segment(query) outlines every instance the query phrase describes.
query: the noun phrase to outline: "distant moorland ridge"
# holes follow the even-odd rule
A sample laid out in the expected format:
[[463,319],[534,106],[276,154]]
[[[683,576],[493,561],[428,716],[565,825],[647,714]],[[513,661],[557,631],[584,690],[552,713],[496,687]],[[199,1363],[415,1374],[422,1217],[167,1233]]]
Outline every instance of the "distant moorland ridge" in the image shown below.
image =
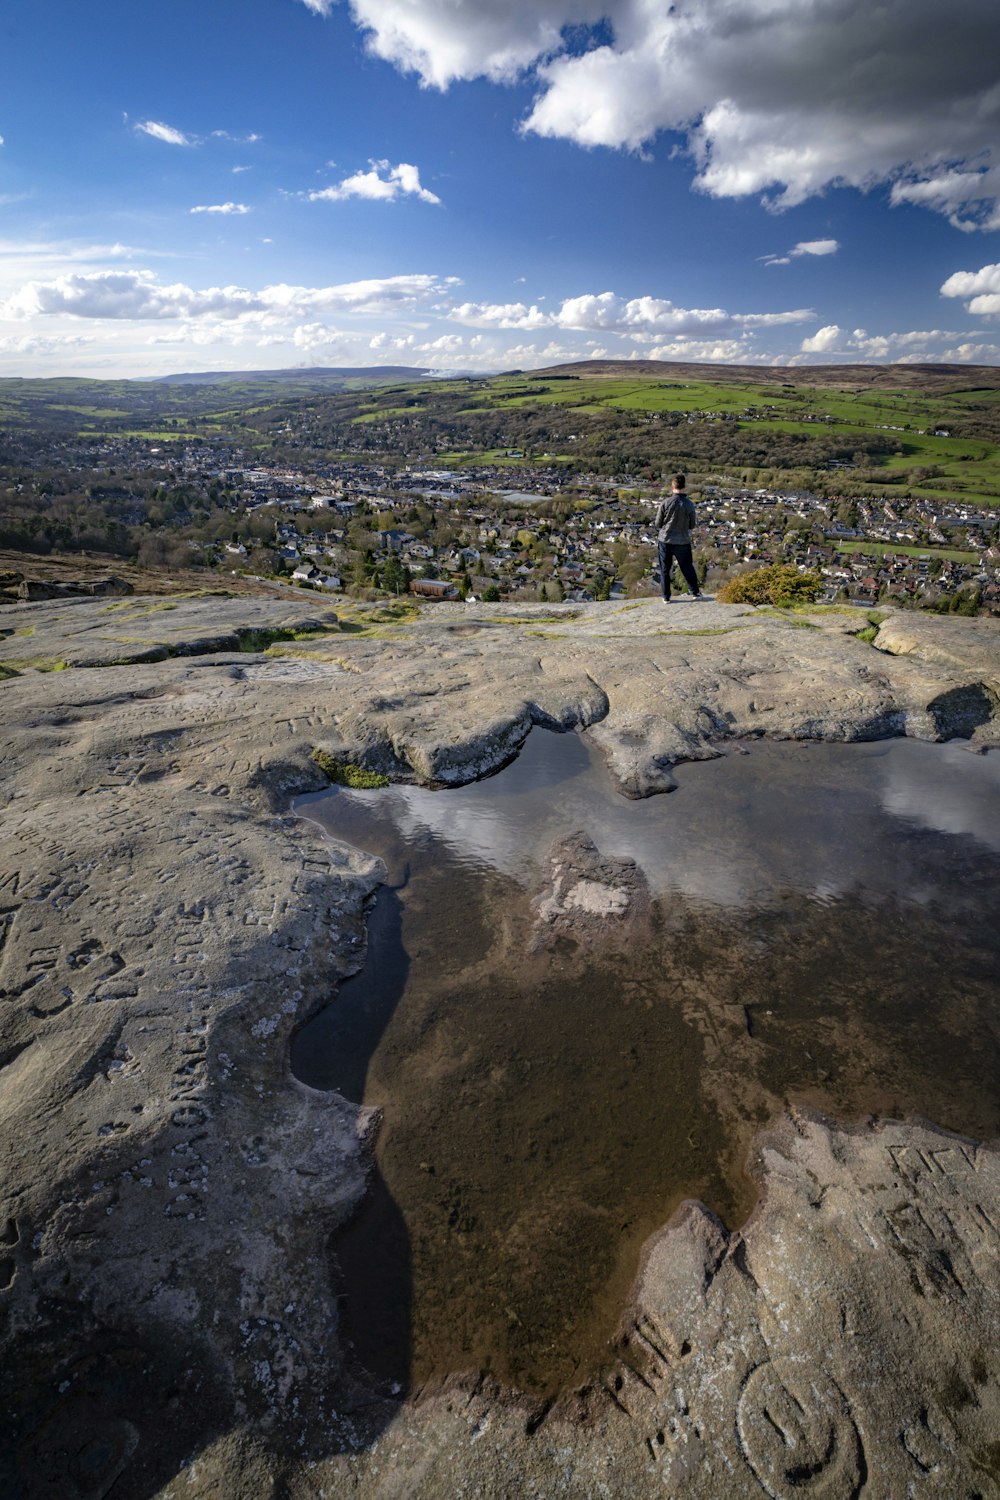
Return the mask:
[[306,380],[370,378],[374,380],[390,379],[425,378],[436,373],[429,368],[391,365],[359,367],[309,367],[267,370],[225,371],[176,373],[155,378],[158,384],[197,384],[239,382],[266,380],[294,382]]
[[[696,363],[647,360],[588,360],[529,370],[508,370],[498,373],[530,380],[617,379],[656,379],[666,383],[708,382],[792,388],[826,387],[830,389],[904,391],[933,395],[961,391],[1000,389],[1000,365],[944,364],[856,364],[781,366]],[[395,365],[354,367],[315,367],[175,373],[157,377],[0,377],[0,392],[36,391],[40,394],[57,389],[131,387],[151,389],[184,386],[272,384],[306,388],[317,394],[336,388],[427,381],[490,381],[498,372],[483,373]]]
[[564,364],[523,372],[527,378],[548,378],[597,377],[630,378],[649,376],[682,381],[754,382],[758,384],[911,390],[933,393],[959,390],[1000,388],[1000,366],[956,364],[862,364],[779,366],[686,363],[649,360],[592,360]]

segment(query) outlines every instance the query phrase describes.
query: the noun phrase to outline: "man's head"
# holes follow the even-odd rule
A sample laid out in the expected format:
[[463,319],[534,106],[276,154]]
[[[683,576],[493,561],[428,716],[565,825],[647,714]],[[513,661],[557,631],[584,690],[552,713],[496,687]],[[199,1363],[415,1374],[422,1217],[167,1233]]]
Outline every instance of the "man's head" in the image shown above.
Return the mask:
[[676,492],[683,492],[686,487],[686,476],[682,473],[673,474],[672,481],[672,489]]

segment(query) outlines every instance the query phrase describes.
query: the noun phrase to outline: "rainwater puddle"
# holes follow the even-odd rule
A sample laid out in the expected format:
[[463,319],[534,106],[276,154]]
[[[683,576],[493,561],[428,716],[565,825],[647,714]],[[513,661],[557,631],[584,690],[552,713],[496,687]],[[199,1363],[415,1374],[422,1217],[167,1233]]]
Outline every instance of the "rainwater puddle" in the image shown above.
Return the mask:
[[[488,1368],[498,1379],[541,1394],[584,1381],[606,1354],[646,1240],[687,1196],[703,1199],[732,1226],[746,1218],[755,1196],[742,1168],[754,1131],[789,1100],[838,1116],[922,1114],[952,1130],[987,1138],[1000,1134],[1000,922],[1000,755],[898,740],[851,746],[755,743],[714,762],[679,767],[679,791],[636,804],[619,796],[586,737],[534,731],[518,760],[495,777],[458,790],[333,791],[299,799],[295,808],[339,838],[380,855],[390,874],[370,916],[368,964],[293,1040],[292,1069],[302,1081],[383,1108],[375,1181],[358,1214],[332,1246],[345,1329],[367,1369],[410,1390],[450,1372]],[[606,854],[632,857],[648,881],[652,910],[630,936],[532,949],[538,894],[552,843],[580,829]]]

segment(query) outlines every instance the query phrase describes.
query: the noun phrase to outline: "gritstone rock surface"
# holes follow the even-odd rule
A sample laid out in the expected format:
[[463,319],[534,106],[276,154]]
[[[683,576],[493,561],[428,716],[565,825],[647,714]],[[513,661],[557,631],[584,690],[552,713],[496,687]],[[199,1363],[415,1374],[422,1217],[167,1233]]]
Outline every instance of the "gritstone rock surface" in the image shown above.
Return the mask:
[[[908,1496],[1000,1494],[1000,1386],[995,1349],[1000,1279],[1000,1185],[996,1152],[913,1123],[849,1129],[791,1116],[757,1144],[760,1205],[740,1233],[692,1203],[649,1244],[616,1349],[586,1388],[544,1410],[470,1372],[406,1402],[364,1378],[341,1345],[324,1246],[364,1193],[373,1115],[293,1081],[287,1063],[289,1033],[363,960],[365,903],[383,874],[376,859],[318,837],[286,812],[290,795],[326,784],[312,751],[395,777],[458,784],[495,770],[515,753],[533,725],[588,730],[627,796],[669,789],[678,760],[716,756],[741,735],[850,740],[899,734],[997,744],[1000,640],[995,624],[891,615],[868,646],[852,612],[788,619],[738,606],[591,605],[581,610],[433,605],[397,623],[378,615],[341,630],[328,607],[190,598],[173,608],[140,599],[72,600],[0,607],[4,819],[0,885],[0,1127],[4,1165],[0,1211],[5,1493],[84,1500],[141,1497],[472,1495]],[[550,919],[595,922],[608,872],[583,845],[563,849]]]

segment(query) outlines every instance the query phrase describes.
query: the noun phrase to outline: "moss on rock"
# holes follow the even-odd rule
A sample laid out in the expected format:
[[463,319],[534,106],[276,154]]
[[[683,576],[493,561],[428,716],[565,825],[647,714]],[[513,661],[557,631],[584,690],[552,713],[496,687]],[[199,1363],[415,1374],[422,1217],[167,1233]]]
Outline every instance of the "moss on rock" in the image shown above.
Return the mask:
[[332,784],[342,785],[355,789],[373,789],[389,785],[389,778],[383,774],[372,771],[353,763],[340,761],[321,748],[315,747],[310,757]]

